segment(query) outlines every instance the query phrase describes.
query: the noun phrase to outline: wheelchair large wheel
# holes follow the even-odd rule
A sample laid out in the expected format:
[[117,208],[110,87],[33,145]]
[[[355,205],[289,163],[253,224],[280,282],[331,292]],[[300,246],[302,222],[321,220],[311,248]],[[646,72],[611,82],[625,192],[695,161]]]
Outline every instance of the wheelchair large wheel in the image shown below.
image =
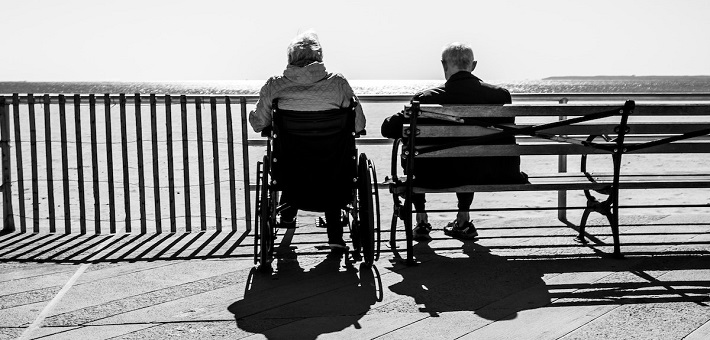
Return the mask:
[[266,269],[270,268],[271,262],[273,257],[274,243],[274,229],[276,214],[275,194],[270,188],[270,169],[267,155],[264,156],[262,177],[261,177],[259,202],[260,208],[259,215],[260,224],[257,226],[260,230],[259,250],[258,263],[260,269]]
[[261,230],[261,222],[262,200],[262,192],[261,192],[263,172],[263,162],[257,162],[256,173],[256,188],[255,192],[256,194],[255,204],[254,219],[254,239],[253,256],[255,265],[259,263],[260,248]]
[[362,249],[364,261],[368,264],[372,264],[375,260],[379,259],[380,230],[379,209],[379,198],[374,164],[369,160],[365,154],[360,154],[358,164],[358,197],[359,207],[358,211],[359,217],[358,234]]
[[[360,223],[359,218],[357,215],[357,209],[346,209],[344,215],[344,219],[343,224],[348,226],[349,231],[354,250],[357,254],[361,252],[361,240],[359,234],[359,227]],[[357,196],[357,190],[353,190],[353,197]]]

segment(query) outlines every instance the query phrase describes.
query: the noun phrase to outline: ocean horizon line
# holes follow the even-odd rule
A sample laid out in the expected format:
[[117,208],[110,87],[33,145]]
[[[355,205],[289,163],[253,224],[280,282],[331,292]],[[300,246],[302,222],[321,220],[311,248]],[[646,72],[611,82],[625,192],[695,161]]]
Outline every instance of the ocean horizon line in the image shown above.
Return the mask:
[[[173,80],[159,79],[125,80],[103,79],[58,80],[54,79],[34,80],[23,79],[21,80],[1,80],[0,83],[219,83],[242,82],[265,82],[268,78],[262,79],[177,79]],[[710,74],[696,75],[681,74],[673,75],[610,75],[606,74],[594,75],[553,75],[541,77],[511,78],[489,78],[488,81],[497,81],[501,82],[520,81],[561,80],[600,79],[618,80],[629,79],[662,79],[685,78],[710,78]],[[347,78],[352,82],[410,82],[435,81],[444,81],[444,78],[428,79],[383,79]]]

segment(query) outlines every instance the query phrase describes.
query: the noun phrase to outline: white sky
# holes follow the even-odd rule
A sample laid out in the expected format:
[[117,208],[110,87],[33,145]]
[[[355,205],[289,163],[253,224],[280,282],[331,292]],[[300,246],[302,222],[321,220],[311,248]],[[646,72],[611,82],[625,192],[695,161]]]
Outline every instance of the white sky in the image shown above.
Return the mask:
[[282,72],[286,62],[285,48],[296,33],[309,29],[316,30],[322,42],[326,66],[330,71],[343,73],[348,79],[441,79],[440,52],[443,45],[453,41],[467,42],[473,46],[478,65],[476,74],[486,80],[535,79],[548,76],[577,75],[710,75],[710,0],[485,0],[440,1],[426,0],[299,1],[157,0],[0,0],[0,31],[2,38],[0,57],[0,80],[59,81],[237,80],[261,80]]

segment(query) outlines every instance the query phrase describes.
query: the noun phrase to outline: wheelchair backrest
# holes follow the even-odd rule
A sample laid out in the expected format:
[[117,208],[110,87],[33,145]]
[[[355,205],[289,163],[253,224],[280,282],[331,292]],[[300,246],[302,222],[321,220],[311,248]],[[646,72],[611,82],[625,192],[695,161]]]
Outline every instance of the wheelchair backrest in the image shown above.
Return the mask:
[[357,173],[357,166],[355,142],[355,101],[349,107],[322,111],[295,111],[279,109],[277,101],[273,104],[273,151],[271,161],[272,175],[278,189],[289,192],[289,197],[293,197],[296,202],[289,202],[300,209],[315,211],[323,211],[335,204],[342,207],[352,200],[352,190]]

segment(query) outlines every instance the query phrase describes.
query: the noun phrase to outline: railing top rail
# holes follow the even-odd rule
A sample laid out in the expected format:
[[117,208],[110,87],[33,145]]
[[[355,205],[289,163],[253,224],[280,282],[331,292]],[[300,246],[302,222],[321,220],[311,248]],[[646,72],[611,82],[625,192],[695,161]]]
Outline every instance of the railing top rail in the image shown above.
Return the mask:
[[[68,102],[73,102],[75,96],[79,96],[80,104],[88,104],[92,95],[93,95],[97,103],[103,103],[107,95],[111,104],[118,104],[122,94],[32,94],[33,99],[35,104],[39,104],[44,103],[45,98],[49,98],[51,103],[57,103],[62,96]],[[184,96],[187,102],[193,103],[198,99],[205,103],[209,103],[214,98],[218,104],[225,103],[227,97],[232,104],[239,103],[243,99],[248,103],[255,103],[259,96],[239,95],[196,95],[192,94],[188,95],[173,94],[169,94],[170,98],[172,104],[179,104],[182,96]],[[142,93],[138,94],[133,93],[131,94],[124,94],[126,104],[134,104],[137,94],[142,103],[150,103],[151,95],[155,96],[156,103],[164,104],[166,99],[167,94],[146,94]],[[28,103],[29,94],[18,94],[19,103],[24,104]],[[6,100],[12,103],[13,94],[0,94],[0,96],[5,96]]]
[[[512,93],[513,102],[582,101],[623,101],[629,99],[640,101],[710,101],[710,93]],[[183,94],[188,102],[193,102],[198,98],[202,101],[208,103],[213,98],[219,103],[224,103],[227,97],[233,103],[238,103],[243,99],[248,104],[254,104],[258,99],[258,95],[229,94]],[[372,95],[358,95],[361,102],[366,103],[402,102],[407,104],[411,99],[413,94],[394,94]],[[73,101],[74,94],[54,94],[47,94],[51,102],[57,102],[60,96],[64,96],[69,101]],[[38,104],[44,102],[45,93],[33,94],[34,101]],[[89,103],[90,94],[79,94],[80,102],[85,105]],[[135,103],[135,93],[125,93],[126,103]],[[29,94],[18,94],[19,102],[24,104],[28,103]],[[120,94],[107,94],[112,102],[119,103]],[[139,93],[140,99],[148,104],[151,94]],[[157,103],[164,103],[166,94],[155,94]],[[169,94],[173,103],[178,103],[182,94]],[[98,102],[103,102],[105,95],[96,93],[95,97]],[[12,94],[0,94],[6,98],[7,102],[11,102]]]

